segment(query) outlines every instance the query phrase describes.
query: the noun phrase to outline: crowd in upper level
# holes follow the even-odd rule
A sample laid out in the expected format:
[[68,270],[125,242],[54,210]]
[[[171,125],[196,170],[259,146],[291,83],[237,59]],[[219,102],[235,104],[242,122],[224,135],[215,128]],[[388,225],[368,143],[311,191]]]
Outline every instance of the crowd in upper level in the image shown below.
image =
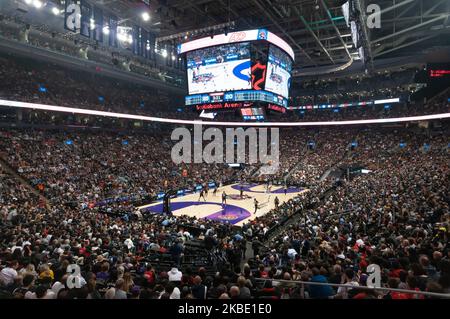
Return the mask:
[[[108,78],[103,75],[101,71],[91,74],[63,68],[48,64],[38,63],[32,60],[17,60],[4,56],[0,60],[0,78],[5,79],[0,85],[0,98],[5,99],[20,101],[114,112],[180,119],[199,119],[199,113],[192,108],[185,107],[183,97],[159,90]],[[324,109],[292,109],[283,114],[268,110],[267,121],[330,121],[387,118],[407,116],[426,115],[448,112],[449,98],[445,95],[427,103],[402,101],[401,103],[339,107]],[[64,114],[28,111],[24,110],[20,120],[26,123],[47,122],[53,124],[97,125],[100,119],[82,115],[72,116]],[[243,121],[238,110],[221,112],[216,116],[216,120],[227,121]],[[355,101],[342,99],[332,102],[339,104],[350,102],[367,101],[367,96],[358,96]],[[116,119],[104,119],[102,125],[111,120],[112,126],[117,125]],[[291,106],[298,107],[295,103]]]

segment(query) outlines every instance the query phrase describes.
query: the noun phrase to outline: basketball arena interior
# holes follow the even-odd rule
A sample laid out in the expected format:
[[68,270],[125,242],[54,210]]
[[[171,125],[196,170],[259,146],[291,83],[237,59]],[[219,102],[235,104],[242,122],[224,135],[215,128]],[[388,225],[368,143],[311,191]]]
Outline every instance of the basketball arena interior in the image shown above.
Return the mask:
[[323,300],[362,299],[416,299],[417,303],[450,297],[450,169],[450,0],[144,0],[1,0],[0,5],[0,299],[156,299],[183,300],[189,313],[188,300],[278,303],[283,299]]

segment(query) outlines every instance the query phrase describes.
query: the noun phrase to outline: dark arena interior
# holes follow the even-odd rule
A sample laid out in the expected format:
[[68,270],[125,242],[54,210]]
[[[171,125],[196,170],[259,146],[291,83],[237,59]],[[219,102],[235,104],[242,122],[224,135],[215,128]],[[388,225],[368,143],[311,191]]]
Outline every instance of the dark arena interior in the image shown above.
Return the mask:
[[0,299],[156,299],[178,299],[185,305],[177,313],[202,312],[188,306],[195,300],[266,305],[247,311],[267,314],[281,299],[328,300],[333,299],[377,299],[379,303],[394,299],[436,300],[450,298],[450,169],[450,0],[144,0],[1,0],[0,5]]

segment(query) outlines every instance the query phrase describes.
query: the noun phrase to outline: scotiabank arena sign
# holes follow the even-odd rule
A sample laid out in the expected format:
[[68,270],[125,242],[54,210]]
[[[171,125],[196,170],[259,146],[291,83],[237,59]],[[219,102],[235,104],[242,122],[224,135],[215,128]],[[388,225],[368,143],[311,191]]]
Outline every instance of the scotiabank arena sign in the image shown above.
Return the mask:
[[267,108],[274,111],[282,113],[285,113],[286,111],[287,110],[283,107],[273,104],[268,104]]
[[205,110],[212,110],[229,109],[233,109],[250,107],[254,104],[253,103],[245,102],[232,102],[228,103],[219,103],[199,104],[195,105],[196,110],[200,111]]

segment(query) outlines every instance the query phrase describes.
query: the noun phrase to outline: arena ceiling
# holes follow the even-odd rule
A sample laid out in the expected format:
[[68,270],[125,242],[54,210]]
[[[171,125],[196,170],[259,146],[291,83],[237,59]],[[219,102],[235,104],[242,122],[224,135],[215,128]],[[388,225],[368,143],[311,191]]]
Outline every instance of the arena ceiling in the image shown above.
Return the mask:
[[[293,47],[296,57],[293,75],[297,76],[320,70],[320,74],[328,74],[327,69],[337,71],[343,66],[349,65],[351,60],[358,62],[359,56],[353,45],[350,28],[346,24],[341,7],[345,0],[169,0],[96,0],[95,5],[101,7],[107,12],[115,13],[120,19],[120,24],[138,24],[156,33],[159,38],[184,33],[194,34],[194,31],[219,25],[232,23],[235,30],[258,28],[266,28],[283,38]],[[366,49],[367,63],[366,67],[370,68],[377,60],[415,55],[437,46],[450,46],[450,0],[354,0],[360,8],[367,8],[368,4],[377,3],[381,8],[381,29],[362,28],[361,36]],[[150,11],[151,19],[145,23],[140,16],[144,10]],[[64,0],[48,0],[51,2],[63,7]],[[221,28],[215,33],[224,32]],[[183,41],[183,37],[176,40]]]
[[[297,59],[296,68],[301,69],[322,66],[334,67],[347,63],[351,57],[358,59],[357,50],[353,48],[351,34],[343,16],[341,6],[346,1],[338,0],[248,0],[244,1],[232,0],[156,0],[148,2],[153,18],[148,24],[162,37],[182,32],[186,32],[233,21],[236,30],[265,27],[285,39],[294,49]],[[438,45],[449,45],[450,31],[449,19],[450,9],[450,1],[446,0],[357,0],[362,9],[374,2],[381,7],[381,29],[364,28],[364,34],[368,51],[369,63],[376,59],[406,55],[419,52],[426,48]],[[135,16],[137,10],[146,5],[141,1],[104,0],[99,2],[126,18]]]

